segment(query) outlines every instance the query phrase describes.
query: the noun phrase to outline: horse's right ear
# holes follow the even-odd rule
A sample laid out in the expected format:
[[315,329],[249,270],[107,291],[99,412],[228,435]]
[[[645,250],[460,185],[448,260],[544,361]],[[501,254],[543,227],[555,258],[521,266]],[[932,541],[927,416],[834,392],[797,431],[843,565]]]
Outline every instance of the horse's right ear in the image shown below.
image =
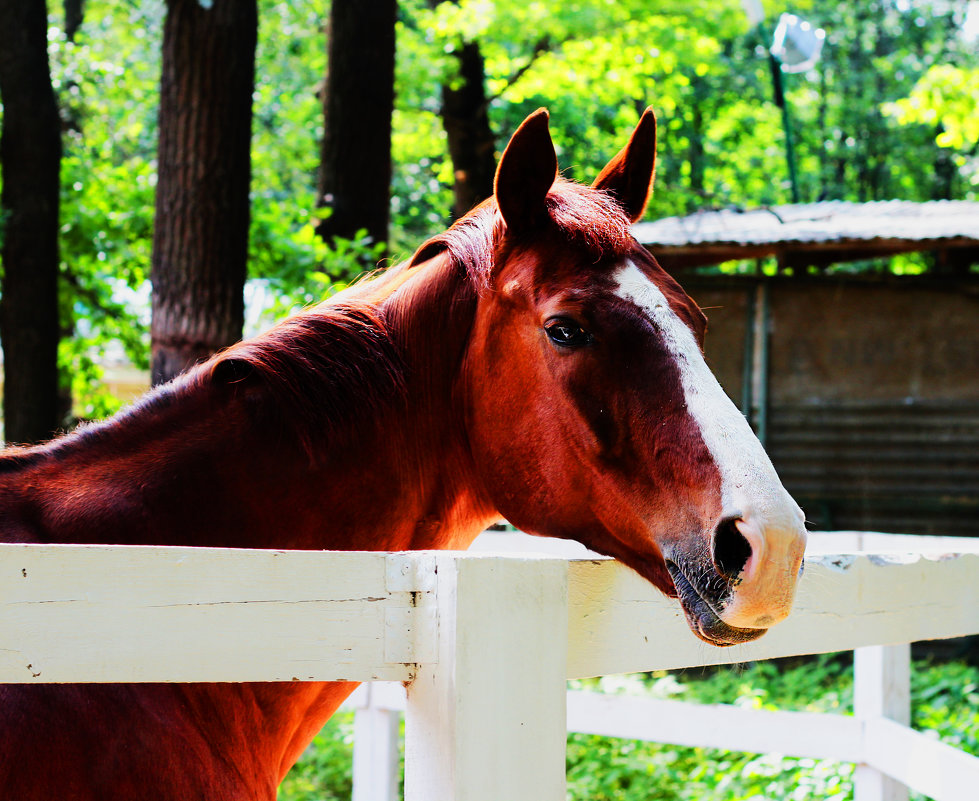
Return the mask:
[[557,175],[557,159],[548,128],[548,112],[541,108],[526,118],[513,135],[502,156],[495,175],[494,192],[498,206],[508,229],[515,232],[529,230],[546,217],[546,197]]
[[606,191],[613,195],[633,222],[638,221],[644,213],[654,178],[656,146],[656,120],[652,108],[647,108],[643,114],[627,145],[607,164],[593,184],[595,188]]

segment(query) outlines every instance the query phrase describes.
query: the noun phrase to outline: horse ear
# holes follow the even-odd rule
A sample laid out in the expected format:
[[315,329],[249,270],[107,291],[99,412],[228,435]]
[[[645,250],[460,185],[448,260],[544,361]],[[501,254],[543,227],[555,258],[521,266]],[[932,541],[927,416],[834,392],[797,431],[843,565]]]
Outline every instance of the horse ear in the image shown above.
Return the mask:
[[548,111],[542,108],[529,115],[513,135],[500,160],[494,182],[494,193],[501,213],[509,230],[516,231],[527,230],[537,224],[546,214],[545,198],[557,175],[557,159],[548,128]]
[[250,379],[254,373],[254,366],[246,360],[241,358],[229,357],[220,359],[211,369],[211,379],[217,384],[226,385],[239,384]]
[[627,145],[607,164],[593,184],[594,188],[605,190],[614,196],[634,223],[642,217],[652,188],[655,168],[656,134],[656,119],[652,108],[647,108],[643,114]]

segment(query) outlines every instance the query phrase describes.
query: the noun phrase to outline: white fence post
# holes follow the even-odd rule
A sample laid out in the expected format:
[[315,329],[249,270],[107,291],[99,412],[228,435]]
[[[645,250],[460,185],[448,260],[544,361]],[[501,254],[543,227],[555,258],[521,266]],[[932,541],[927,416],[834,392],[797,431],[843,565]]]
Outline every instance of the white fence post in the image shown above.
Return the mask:
[[[910,726],[910,643],[897,645],[860,647],[854,650],[854,716],[861,721],[883,717],[905,726]],[[857,764],[854,776],[854,801],[908,801],[909,795],[907,787],[866,764]]]
[[352,801],[399,801],[399,767],[400,712],[379,706],[377,702],[377,688],[369,682],[366,686],[366,704],[355,710],[353,765],[353,786]]
[[409,685],[406,718],[406,756],[405,801],[565,801],[567,589],[567,561],[549,558],[437,555],[438,662],[420,666],[417,678]]

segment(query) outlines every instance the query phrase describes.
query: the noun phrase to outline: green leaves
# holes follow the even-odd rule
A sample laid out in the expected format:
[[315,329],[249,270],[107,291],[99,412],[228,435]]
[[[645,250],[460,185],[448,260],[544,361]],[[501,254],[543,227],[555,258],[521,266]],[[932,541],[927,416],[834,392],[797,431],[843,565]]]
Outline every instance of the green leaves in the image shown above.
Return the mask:
[[939,146],[962,150],[974,151],[979,145],[979,66],[968,68],[947,64],[935,64],[918,80],[908,97],[884,104],[884,111],[894,117],[902,124],[919,123],[932,126],[940,131],[935,139]]
[[[464,41],[478,40],[485,61],[489,114],[499,151],[525,116],[539,106],[550,107],[554,140],[564,174],[589,183],[609,157],[618,151],[647,104],[658,111],[660,139],[656,186],[647,215],[652,218],[732,205],[750,207],[788,201],[781,118],[773,103],[765,50],[737,0],[578,0],[560,3],[519,0],[401,0],[397,36],[397,106],[393,121],[390,255],[401,258],[451,220],[453,170],[441,121],[441,83],[460,80],[454,51]],[[829,32],[822,60],[814,72],[785,77],[793,117],[803,199],[973,198],[979,186],[979,93],[979,55],[962,33],[962,17],[954,4],[799,1],[793,10]],[[128,302],[119,290],[138,291],[148,280],[153,226],[159,49],[166,3],[89,0],[83,27],[73,44],[63,37],[60,8],[51,7],[50,56],[64,121],[65,155],[62,170],[62,326],[80,338],[64,349],[63,360],[81,397],[97,397],[97,352],[114,339],[135,363],[145,363],[147,308]],[[377,262],[377,245],[358,238],[327,249],[314,234],[318,204],[315,191],[322,123],[319,91],[326,67],[325,27],[328,9],[317,0],[261,0],[253,131],[250,277],[262,284],[275,312],[318,299]],[[888,270],[921,270],[923,262],[904,260]],[[78,410],[87,415],[107,406],[85,399]]]

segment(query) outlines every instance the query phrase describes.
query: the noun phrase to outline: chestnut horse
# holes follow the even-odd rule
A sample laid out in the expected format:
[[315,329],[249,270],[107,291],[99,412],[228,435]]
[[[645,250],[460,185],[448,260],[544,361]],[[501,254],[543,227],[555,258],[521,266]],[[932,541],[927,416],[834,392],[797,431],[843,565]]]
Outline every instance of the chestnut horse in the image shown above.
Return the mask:
[[[219,354],[107,422],[92,425],[43,446],[9,449],[0,456],[0,540],[14,542],[99,543],[350,550],[465,548],[483,528],[503,517],[528,532],[577,540],[627,564],[681,604],[694,634],[711,644],[726,645],[753,640],[789,612],[806,542],[801,511],[784,490],[758,441],[711,374],[701,353],[706,320],[696,305],[629,233],[646,206],[654,168],[655,118],[646,111],[627,145],[588,188],[559,178],[545,111],[532,114],[515,133],[500,161],[493,197],[425,244],[406,262]],[[266,801],[321,726],[354,687],[348,683],[138,685],[10,685],[0,688],[0,793],[5,801],[199,801]]]

